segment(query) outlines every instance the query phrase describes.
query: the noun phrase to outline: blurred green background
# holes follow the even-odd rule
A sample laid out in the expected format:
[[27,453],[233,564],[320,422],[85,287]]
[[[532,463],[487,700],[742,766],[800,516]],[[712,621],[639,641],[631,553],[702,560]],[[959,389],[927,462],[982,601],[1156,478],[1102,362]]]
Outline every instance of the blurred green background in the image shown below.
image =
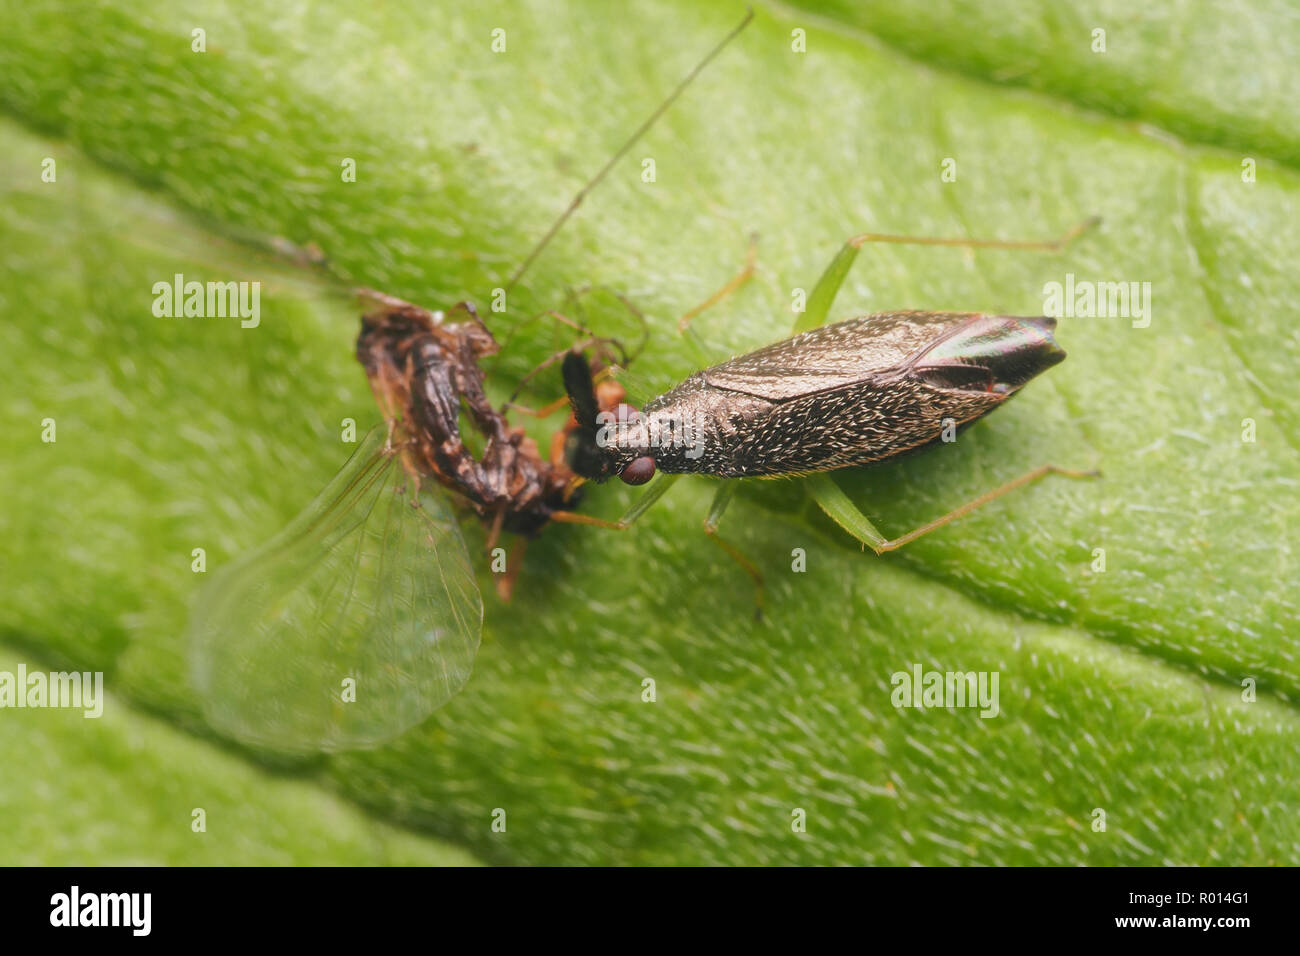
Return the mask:
[[[278,765],[223,741],[202,724],[183,660],[193,547],[206,548],[210,569],[268,538],[309,500],[346,457],[338,422],[379,420],[352,350],[358,320],[346,284],[366,284],[435,308],[469,297],[483,307],[572,194],[743,10],[735,4],[226,2],[79,4],[0,1],[0,308],[0,410],[0,668],[104,670],[110,696],[102,720],[58,710],[0,710],[0,863],[561,863],[1294,864],[1300,861],[1300,669],[1293,528],[1300,474],[1296,252],[1300,245],[1300,20],[1288,4],[975,2],[770,5],[586,201],[493,326],[510,345],[489,372],[500,391],[569,339],[554,323],[520,321],[586,284],[611,286],[648,313],[653,335],[634,373],[651,388],[787,334],[794,288],[809,289],[845,237],[860,231],[1047,239],[1094,213],[1105,223],[1062,255],[892,247],[865,249],[832,317],[909,307],[1039,314],[1046,282],[1077,278],[1152,283],[1153,319],[1068,318],[1059,332],[1070,359],[955,444],[885,469],[841,476],[841,484],[886,533],[898,534],[1043,461],[1105,469],[1100,483],[1043,482],[884,559],[863,553],[814,512],[793,481],[746,485],[723,527],[767,575],[768,616],[755,623],[750,582],[699,531],[713,484],[688,479],[626,535],[555,526],[532,546],[513,604],[497,602],[484,560],[485,639],[470,686],[426,723],[382,749]],[[151,286],[174,275],[263,282],[262,323],[153,317]],[[1000,672],[1001,712],[895,710],[889,675],[912,668]],[[757,233],[756,278],[679,337],[675,320],[734,274]],[[324,249],[334,277],[276,259],[268,236]],[[608,295],[591,295],[583,314],[602,333],[629,335],[628,317]],[[614,518],[636,492],[612,485],[592,491],[583,509]],[[537,404],[559,395],[558,379],[543,379],[528,397]],[[40,441],[44,418],[57,420],[57,443]]]

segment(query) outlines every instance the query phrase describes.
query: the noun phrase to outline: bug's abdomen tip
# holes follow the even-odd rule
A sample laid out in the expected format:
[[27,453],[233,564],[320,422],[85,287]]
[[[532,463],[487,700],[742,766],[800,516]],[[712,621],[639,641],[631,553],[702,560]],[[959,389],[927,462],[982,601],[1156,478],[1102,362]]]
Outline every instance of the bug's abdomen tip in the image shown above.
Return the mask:
[[915,371],[935,387],[954,389],[979,389],[1002,393],[1014,391],[1042,372],[1064,360],[1066,354],[1053,337],[1057,321],[1050,317],[981,316],[942,340],[918,359],[914,366]]

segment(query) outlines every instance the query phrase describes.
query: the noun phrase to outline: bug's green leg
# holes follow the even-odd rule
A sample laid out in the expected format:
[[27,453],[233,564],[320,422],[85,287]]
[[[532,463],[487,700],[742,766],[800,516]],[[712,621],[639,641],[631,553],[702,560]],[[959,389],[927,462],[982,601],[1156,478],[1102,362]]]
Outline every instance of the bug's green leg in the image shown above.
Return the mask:
[[712,364],[711,356],[703,343],[690,324],[692,320],[705,311],[719,303],[746,284],[754,274],[756,261],[757,233],[751,234],[745,263],[728,281],[705,300],[682,315],[678,321],[678,331],[690,344],[700,365]]
[[807,301],[805,310],[795,321],[792,332],[796,334],[819,327],[825,323],[835,298],[857,256],[860,245],[851,238],[838,252],[818,281]]
[[833,520],[865,545],[871,547],[878,555],[896,549],[930,532],[972,512],[990,501],[1051,474],[1072,478],[1098,478],[1101,473],[1097,470],[1084,471],[1062,468],[1051,463],[1036,468],[895,539],[886,539],[848,498],[826,473],[815,475],[807,478],[807,486],[818,504]]
[[757,233],[750,235],[745,263],[737,273],[705,300],[682,315],[678,321],[678,332],[685,335],[692,320],[700,314],[717,304],[736,291],[752,278],[756,267]]
[[[614,530],[625,530],[660,498],[680,476],[676,474],[661,474],[657,481],[638,499],[618,521],[610,521],[570,511],[555,511],[550,516],[551,520],[566,523],[582,524]],[[520,538],[509,555],[506,574],[497,579],[498,594],[503,602],[510,601],[527,542],[527,538]],[[492,532],[494,541],[498,528]]]
[[610,521],[581,513],[568,511],[555,511],[550,516],[551,520],[563,523],[581,524],[613,530],[626,530],[660,498],[681,476],[677,474],[661,473],[645,493],[616,521]]
[[797,334],[824,325],[836,295],[855,260],[861,246],[869,242],[1016,250],[1061,251],[1080,235],[1101,222],[1100,217],[1094,216],[1073,227],[1062,236],[1051,240],[1012,240],[922,237],[885,234],[865,233],[850,238],[837,254],[818,281],[807,301],[805,312],[796,320],[793,331]]
[[852,502],[828,474],[820,473],[804,478],[805,486],[823,511],[846,531],[865,546],[869,546],[878,553],[882,553],[887,540]]
[[[826,321],[836,296],[863,245],[869,242],[1020,250],[1061,251],[1080,235],[1100,223],[1100,217],[1094,216],[1076,225],[1056,239],[1041,241],[920,237],[867,233],[849,238],[819,279],[808,299],[804,313],[797,318],[792,331],[796,334],[822,326]],[[821,508],[834,520],[865,545],[880,553],[896,548],[982,504],[986,499],[978,499],[965,510],[960,510],[895,541],[887,540],[843,493],[828,475],[820,475],[806,480],[806,484]],[[999,489],[992,497],[1005,492]],[[1048,470],[1064,471],[1050,466]]]
[[753,563],[733,545],[718,535],[717,530],[724,512],[734,496],[739,484],[732,480],[723,480],[716,493],[704,523],[705,533],[742,567],[755,583],[756,593],[756,616],[761,618],[763,609],[763,583],[761,574]]

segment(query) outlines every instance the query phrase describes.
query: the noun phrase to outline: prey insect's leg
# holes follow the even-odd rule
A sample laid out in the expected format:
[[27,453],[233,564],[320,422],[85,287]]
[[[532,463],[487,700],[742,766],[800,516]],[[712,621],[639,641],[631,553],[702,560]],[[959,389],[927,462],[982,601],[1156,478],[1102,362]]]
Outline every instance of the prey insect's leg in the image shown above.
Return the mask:
[[1067,469],[1049,463],[1036,468],[895,539],[886,539],[850,500],[828,474],[823,473],[811,476],[805,481],[816,502],[828,516],[866,546],[870,547],[878,554],[894,550],[952,521],[962,517],[1001,496],[1051,474],[1072,478],[1100,478],[1100,470],[1087,471]]
[[709,297],[701,303],[683,314],[678,321],[678,331],[682,334],[686,333],[692,320],[700,314],[717,304],[736,291],[751,279],[755,271],[757,234],[751,234],[745,263],[739,271]]
[[[515,330],[517,335],[519,329],[544,315],[585,335],[585,339],[546,358],[521,379],[501,409],[502,413],[512,408],[529,415],[544,416],[516,403],[517,398],[538,374],[572,350],[583,350],[594,347],[598,356],[608,364],[627,365],[635,355],[639,354],[648,339],[648,323],[643,313],[625,296],[613,289],[605,289],[624,305],[640,323],[642,328],[641,341],[630,355],[619,339],[598,335],[584,324],[573,320],[555,310],[546,310],[522,322]],[[597,287],[588,286],[578,290],[570,290],[570,296],[576,306],[581,296]],[[566,397],[546,405],[547,415],[568,402]],[[614,355],[613,349],[617,350],[618,356]]]
[[836,295],[857,256],[859,249],[868,242],[1017,250],[1061,251],[1080,235],[1100,223],[1100,217],[1091,217],[1056,239],[1041,241],[920,237],[867,233],[852,237],[844,245],[821,276],[808,299],[805,312],[796,320],[793,331],[797,333],[819,327],[825,323]]
[[[538,408],[523,405],[514,401],[507,402],[503,407],[503,411],[513,410],[534,418],[545,419],[561,409],[570,406],[570,400],[567,395],[556,399]],[[611,368],[605,367],[591,376],[593,385],[601,383],[611,378]]]
[[[612,287],[600,284],[595,285],[587,284],[570,290],[574,305],[579,312],[583,314],[582,297],[593,292],[604,292],[616,299],[638,323],[640,330],[640,339],[634,349],[629,354],[625,351],[622,364],[627,365],[640,355],[648,341],[650,333],[650,324],[644,312],[623,293]],[[619,348],[623,349],[622,343],[618,342]]]
[[[523,405],[512,401],[505,404],[503,411],[515,411],[533,418],[544,419],[549,417],[561,409],[571,406],[570,400],[567,395],[556,399],[538,408]],[[593,386],[612,379],[611,367],[606,367],[592,375]],[[626,374],[626,370],[617,366],[621,377]]]
[[756,616],[762,616],[764,590],[762,576],[754,564],[733,545],[718,535],[717,530],[724,512],[734,496],[739,484],[733,480],[724,480],[718,488],[703,526],[706,534],[726,552],[751,577],[755,585]]
[[507,569],[505,573],[498,576],[496,582],[498,596],[502,602],[508,603],[511,599],[528,541],[528,539],[521,536],[512,546],[507,558]]
[[[583,323],[574,320],[554,309],[546,309],[516,323],[510,335],[505,341],[505,347],[509,347],[515,337],[519,335],[521,331],[539,319],[547,317],[590,338],[596,339],[601,338]],[[578,304],[577,296],[570,290],[569,298],[573,299],[574,305]]]
[[490,554],[496,546],[502,531],[506,510],[503,506],[498,510],[491,523],[486,541],[484,551]]
[[625,530],[652,506],[681,476],[677,474],[662,473],[649,488],[628,510],[618,521],[609,521],[580,513],[567,511],[555,511],[550,516],[552,520],[564,523],[583,524],[613,530]]
[[575,351],[583,351],[594,346],[600,348],[613,340],[596,337],[588,338],[555,353],[547,357],[522,378],[513,393],[502,406],[502,412],[515,406],[515,401],[531,380],[541,372],[555,363],[562,360],[568,353]]

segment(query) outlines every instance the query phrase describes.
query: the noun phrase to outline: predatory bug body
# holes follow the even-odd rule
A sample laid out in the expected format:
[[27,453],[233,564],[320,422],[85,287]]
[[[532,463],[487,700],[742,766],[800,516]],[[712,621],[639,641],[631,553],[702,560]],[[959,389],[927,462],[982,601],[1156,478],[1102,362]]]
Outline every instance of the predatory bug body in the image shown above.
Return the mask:
[[[886,539],[849,500],[825,472],[882,462],[930,444],[995,409],[1037,375],[1066,358],[1054,338],[1054,318],[915,311],[870,315],[830,325],[822,324],[861,244],[871,241],[1057,250],[1098,221],[1090,219],[1058,240],[1043,243],[866,235],[850,240],[819,281],[792,337],[694,374],[638,411],[624,406],[612,411],[597,406],[585,357],[575,352],[565,357],[564,378],[578,427],[567,439],[569,465],[583,478],[602,481],[615,476],[630,484],[645,484],[658,471],[665,473],[619,522],[607,522],[577,514],[560,519],[623,529],[627,527],[683,473],[726,478],[808,476],[808,488],[824,512],[878,554],[898,547],[1011,490],[1052,472],[1078,478],[1097,474],[1043,465],[898,539]],[[735,490],[731,482],[720,485],[704,529],[761,584],[755,566],[715,534],[721,517]]]
[[[489,551],[502,531],[520,535],[519,544],[570,513],[579,482],[563,457],[567,425],[547,458],[487,400],[480,360],[498,351],[496,340],[470,305],[462,303],[463,322],[380,293],[362,293],[375,306],[365,313],[355,349],[387,423],[368,433],[346,465],[306,509],[260,549],[217,572],[197,600],[190,626],[191,673],[209,723],[245,743],[292,754],[373,746],[420,722],[464,687],[481,639],[483,604],[464,540],[450,505],[459,502],[487,526]],[[576,195],[509,280],[510,289],[583,200],[698,74],[752,20],[752,12],[695,66],[655,111]],[[622,396],[617,384],[605,382],[597,410],[613,408]],[[497,586],[507,594],[522,553],[518,545]],[[461,430],[462,414],[483,443],[476,455]]]
[[[970,423],[999,406],[1034,376],[1066,357],[1052,337],[1055,320],[951,313],[903,312],[866,316],[811,330],[694,374],[620,423],[609,409],[599,412],[594,454],[581,456],[586,478],[599,479],[650,468],[636,463],[648,457],[657,471],[733,478],[801,475],[877,463],[939,440],[945,429]],[[581,356],[571,352],[570,375],[576,383],[586,378]]]

